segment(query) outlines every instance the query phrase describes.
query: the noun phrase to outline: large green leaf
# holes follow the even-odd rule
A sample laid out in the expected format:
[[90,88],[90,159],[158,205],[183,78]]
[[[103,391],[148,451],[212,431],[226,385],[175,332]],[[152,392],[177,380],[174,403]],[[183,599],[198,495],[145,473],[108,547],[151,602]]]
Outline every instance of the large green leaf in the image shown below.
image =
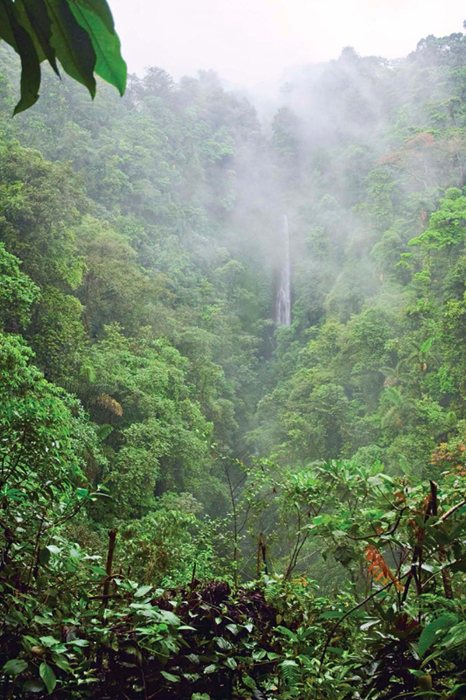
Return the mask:
[[39,90],[41,78],[39,59],[33,41],[27,31],[20,23],[18,18],[17,9],[11,0],[0,0],[0,37],[9,43],[20,56],[21,62],[21,95],[19,103],[16,106],[14,113],[21,112],[35,104],[39,96]]
[[55,674],[53,670],[47,663],[44,662],[40,664],[39,673],[49,693],[52,693],[55,688],[57,680]]
[[25,671],[28,667],[28,663],[21,659],[12,659],[7,661],[3,667],[2,672],[9,675],[14,676],[18,675]]
[[21,98],[14,110],[14,114],[24,111],[34,105],[38,101],[41,76],[40,65],[33,42],[29,35],[23,27],[19,25],[15,28],[15,35],[21,60]]
[[61,63],[66,73],[87,87],[92,97],[95,97],[96,87],[94,72],[116,87],[122,96],[126,88],[127,66],[121,55],[120,42],[115,30],[112,14],[106,0],[15,0],[0,0],[0,37],[12,46],[21,58],[21,98],[15,110],[15,114],[30,107],[38,100],[41,76],[40,63],[47,59],[55,72],[59,75],[57,60]]
[[96,87],[94,73],[96,62],[96,55],[89,35],[76,20],[66,0],[45,0],[48,13],[52,23],[52,29],[51,44],[55,51],[57,57],[66,72],[73,78],[87,87],[92,97],[95,97]]
[[98,16],[105,25],[107,29],[110,33],[115,33],[114,23],[112,14],[106,0],[74,0],[83,9],[85,8]]
[[90,3],[89,0],[75,0],[71,5],[71,9],[77,21],[90,37],[97,57],[95,71],[98,75],[118,89],[122,96],[126,88],[127,66],[121,55],[119,39],[113,29],[109,30],[107,12],[108,8],[105,2]]
[[420,656],[423,656],[436,640],[438,638],[437,631],[448,629],[457,623],[457,616],[453,613],[444,613],[427,625],[421,633],[418,645],[418,651]]
[[[59,74],[54,50],[50,43],[52,32],[52,24],[48,14],[46,5],[44,0],[16,0],[15,4],[17,8],[19,17],[21,22],[30,35],[36,45],[36,50],[40,60],[47,59],[58,76]],[[43,57],[40,54],[42,51]]]
[[14,35],[13,29],[11,23],[10,14],[9,9],[11,9],[11,0],[0,0],[0,38],[4,40],[18,52],[18,49]]
[[44,692],[44,684],[38,679],[32,679],[25,682],[23,686],[23,692],[28,693],[32,693],[36,694]]

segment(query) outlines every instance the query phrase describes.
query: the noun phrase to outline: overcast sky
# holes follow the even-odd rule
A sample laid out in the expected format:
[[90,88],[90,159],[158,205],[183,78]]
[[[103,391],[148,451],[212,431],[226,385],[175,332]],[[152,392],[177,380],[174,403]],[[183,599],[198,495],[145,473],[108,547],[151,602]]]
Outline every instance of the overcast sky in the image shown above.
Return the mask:
[[443,35],[461,31],[466,15],[466,0],[110,0],[116,23],[130,71],[141,73],[146,66],[156,65],[165,69],[177,79],[183,74],[196,74],[198,69],[214,69],[222,78],[235,84],[251,87],[258,83],[276,81],[287,66],[337,58],[343,46],[352,45],[361,55],[380,55],[391,58],[405,55],[415,48],[417,41],[428,34]]

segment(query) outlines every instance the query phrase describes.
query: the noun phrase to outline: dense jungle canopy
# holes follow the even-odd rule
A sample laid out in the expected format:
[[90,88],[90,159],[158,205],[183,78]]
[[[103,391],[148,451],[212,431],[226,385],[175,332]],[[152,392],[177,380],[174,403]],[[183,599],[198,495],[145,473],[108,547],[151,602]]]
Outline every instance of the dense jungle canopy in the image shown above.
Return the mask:
[[[0,45],[0,692],[5,699],[37,697],[166,700],[466,698],[466,34],[442,37],[427,36],[407,58],[362,57],[347,47],[336,61],[289,70],[270,120],[239,92],[226,91],[212,71],[175,81],[161,68],[149,68],[143,77],[130,76],[124,97],[103,81],[92,104],[84,87],[43,68],[41,99],[29,110],[10,118],[20,98],[20,65],[12,48]],[[277,324],[277,298],[289,263],[291,323]]]

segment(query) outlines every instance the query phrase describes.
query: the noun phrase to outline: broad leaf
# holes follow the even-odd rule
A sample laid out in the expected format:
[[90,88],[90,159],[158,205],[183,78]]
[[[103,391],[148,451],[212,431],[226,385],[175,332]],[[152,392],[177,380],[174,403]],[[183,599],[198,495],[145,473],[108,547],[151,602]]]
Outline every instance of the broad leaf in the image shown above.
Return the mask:
[[32,679],[25,682],[22,688],[24,693],[32,693],[36,694],[44,692],[44,685],[41,680],[37,679]]
[[136,598],[144,597],[150,590],[151,592],[152,586],[150,585],[146,585],[138,588],[134,594]]
[[127,73],[127,67],[121,55],[119,38],[114,31],[109,31],[108,26],[105,21],[105,12],[100,12],[84,0],[76,0],[70,5],[73,14],[80,26],[88,33],[96,54],[96,60],[95,71],[98,75],[118,89],[122,96],[125,92]]
[[452,613],[444,613],[427,625],[421,633],[418,645],[418,651],[420,656],[423,656],[436,640],[438,631],[450,628],[457,623],[457,616]]
[[52,31],[51,44],[55,51],[58,59],[67,73],[73,78],[87,87],[92,97],[95,97],[96,87],[94,72],[96,61],[96,55],[90,38],[86,31],[78,24],[66,0],[45,0],[49,16],[52,22]]
[[44,0],[16,0],[16,5],[21,23],[29,33],[36,45],[36,49],[39,59],[42,60],[41,52],[48,61],[57,75],[59,74],[54,50],[50,43],[52,32],[52,24]]
[[161,671],[161,675],[163,675],[168,681],[173,682],[179,682],[180,680],[180,678],[179,677],[167,672],[163,671]]
[[27,31],[19,22],[16,7],[11,0],[0,0],[0,37],[10,44],[20,56],[21,62],[21,95],[20,100],[15,109],[14,115],[33,106],[38,99],[41,76],[39,60],[33,41]]
[[110,9],[106,1],[107,0],[74,0],[83,9],[93,12],[97,16],[98,16],[109,33],[115,33],[114,20]]
[[44,662],[40,664],[39,673],[49,693],[52,693],[55,688],[56,684],[56,677],[54,672],[52,668]]
[[21,659],[12,659],[7,661],[3,667],[2,672],[8,675],[15,676],[20,674],[27,669],[28,663]]

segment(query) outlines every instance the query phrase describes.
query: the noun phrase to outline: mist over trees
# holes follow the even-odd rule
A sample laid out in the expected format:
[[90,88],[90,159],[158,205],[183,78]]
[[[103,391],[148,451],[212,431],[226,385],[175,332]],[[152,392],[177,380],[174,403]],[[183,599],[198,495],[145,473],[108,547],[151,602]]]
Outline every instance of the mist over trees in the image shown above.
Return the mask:
[[[0,46],[0,689],[5,698],[46,697],[216,700],[237,699],[463,698],[465,694],[466,458],[466,34],[427,38],[404,60],[360,56],[349,46],[332,62],[287,70],[271,123],[261,123],[252,102],[224,88],[212,71],[175,81],[161,68],[149,68],[143,77],[131,76],[123,99],[103,82],[92,105],[84,88],[44,70],[41,99],[33,108],[11,119],[18,97],[18,63],[12,50]],[[291,324],[276,324],[277,295],[285,264],[284,216],[288,219]]]

